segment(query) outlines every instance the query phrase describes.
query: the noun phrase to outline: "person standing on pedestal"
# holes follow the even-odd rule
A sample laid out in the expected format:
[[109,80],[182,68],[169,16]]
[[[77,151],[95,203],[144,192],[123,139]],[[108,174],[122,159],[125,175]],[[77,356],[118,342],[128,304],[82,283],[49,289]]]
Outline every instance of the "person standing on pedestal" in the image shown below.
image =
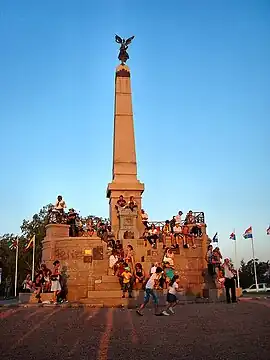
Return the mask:
[[56,204],[55,204],[54,208],[63,214],[64,212],[64,210],[66,207],[65,201],[63,199],[61,195],[60,194],[57,198]]
[[236,292],[235,277],[236,273],[232,266],[232,265],[229,258],[225,258],[224,261],[223,267],[224,271],[225,283],[224,283],[226,291],[226,295],[227,303],[232,303],[230,302],[236,303],[237,301],[236,296]]

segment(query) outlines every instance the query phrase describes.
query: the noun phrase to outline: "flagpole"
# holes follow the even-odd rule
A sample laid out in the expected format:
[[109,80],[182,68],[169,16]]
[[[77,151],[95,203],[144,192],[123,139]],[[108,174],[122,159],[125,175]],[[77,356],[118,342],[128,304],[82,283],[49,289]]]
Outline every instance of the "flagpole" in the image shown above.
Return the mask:
[[17,287],[18,271],[18,259],[19,245],[19,241],[17,237],[16,255],[15,260],[15,281],[14,288],[15,286],[14,292],[16,298],[17,295]]
[[257,274],[255,260],[254,244],[253,237],[253,233],[252,235],[252,239],[251,237],[252,243],[252,253],[253,259],[254,271],[254,275],[256,287],[257,293],[258,291],[258,285]]
[[237,247],[236,240],[237,242],[236,238],[237,239],[235,231],[235,230],[234,228],[235,240],[235,263],[237,275],[237,287],[240,288],[240,283],[239,274],[239,270],[237,262]]
[[33,251],[32,266],[32,281],[34,281],[34,277],[35,265],[35,235],[32,237],[34,237],[33,242]]

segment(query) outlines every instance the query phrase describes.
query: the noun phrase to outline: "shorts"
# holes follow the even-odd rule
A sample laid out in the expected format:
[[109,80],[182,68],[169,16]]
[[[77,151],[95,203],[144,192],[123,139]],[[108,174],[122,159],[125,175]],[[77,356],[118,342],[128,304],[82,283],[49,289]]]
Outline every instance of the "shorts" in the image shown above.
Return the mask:
[[147,288],[146,288],[144,297],[144,301],[145,303],[149,302],[151,295],[153,299],[153,301],[157,306],[158,302],[158,298],[155,291],[153,289]]
[[131,286],[130,282],[126,283],[123,283],[123,289],[122,287],[123,292],[126,292],[131,290]]
[[170,303],[174,303],[178,300],[177,299],[176,295],[169,293],[167,293],[167,302]]

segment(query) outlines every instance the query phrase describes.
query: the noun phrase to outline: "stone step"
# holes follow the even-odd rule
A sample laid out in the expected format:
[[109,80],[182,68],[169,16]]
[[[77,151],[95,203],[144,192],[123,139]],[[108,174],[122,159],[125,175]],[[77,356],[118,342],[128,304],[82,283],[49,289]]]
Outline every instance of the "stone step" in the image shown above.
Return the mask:
[[88,291],[88,293],[87,297],[90,298],[99,299],[101,300],[105,298],[120,298],[122,297],[122,293],[121,289],[117,290],[100,290]]
[[96,283],[95,286],[95,291],[98,290],[104,290],[108,291],[115,290],[119,290],[121,288],[119,283],[118,281],[116,282],[106,282]]
[[101,281],[104,283],[108,282],[109,283],[118,283],[118,277],[113,275],[104,275],[101,277]]

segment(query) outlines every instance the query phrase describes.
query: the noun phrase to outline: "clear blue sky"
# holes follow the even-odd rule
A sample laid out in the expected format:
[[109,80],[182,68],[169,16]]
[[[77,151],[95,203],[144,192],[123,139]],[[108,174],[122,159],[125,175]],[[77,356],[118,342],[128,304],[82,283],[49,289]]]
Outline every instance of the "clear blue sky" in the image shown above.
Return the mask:
[[108,215],[108,202],[106,198],[106,185],[111,180],[114,95],[114,73],[117,63],[118,46],[114,42],[114,33],[124,37],[137,36],[130,48],[134,113],[139,177],[146,187],[142,204],[153,220],[165,220],[181,209],[185,212],[190,209],[205,211],[210,237],[218,230],[223,255],[233,255],[233,243],[227,238],[235,227],[239,240],[239,257],[251,258],[250,240],[239,239],[246,227],[253,225],[256,255],[262,259],[270,259],[270,239],[265,230],[270,221],[270,22],[270,4],[268,0],[208,1],[127,1],[120,3],[110,1],[35,1],[1,1],[0,16],[0,115],[1,131],[0,154],[1,173],[0,180],[0,233],[17,232],[23,219],[29,218],[44,205],[54,201],[58,193],[63,194],[68,206],[77,208],[83,214]]

